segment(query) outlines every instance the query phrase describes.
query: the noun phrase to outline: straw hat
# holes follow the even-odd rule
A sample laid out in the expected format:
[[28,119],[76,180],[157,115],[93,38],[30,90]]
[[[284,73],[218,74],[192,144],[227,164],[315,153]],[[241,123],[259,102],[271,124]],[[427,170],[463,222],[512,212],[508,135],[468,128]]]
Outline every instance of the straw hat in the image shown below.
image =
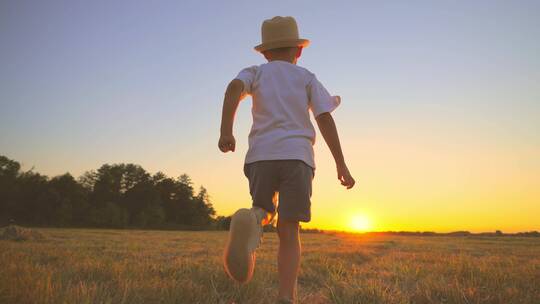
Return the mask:
[[262,38],[262,43],[254,47],[255,51],[262,52],[270,49],[286,47],[293,47],[300,46],[305,47],[309,45],[310,41],[306,39],[300,39],[299,36],[298,27],[295,19],[289,16],[285,17],[277,16],[270,19],[268,19],[263,22],[261,30]]

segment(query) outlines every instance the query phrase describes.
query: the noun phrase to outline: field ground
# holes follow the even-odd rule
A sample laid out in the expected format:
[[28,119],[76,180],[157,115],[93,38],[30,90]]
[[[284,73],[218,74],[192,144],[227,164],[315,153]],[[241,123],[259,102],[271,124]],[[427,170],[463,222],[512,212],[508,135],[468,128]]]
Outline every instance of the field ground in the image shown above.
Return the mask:
[[[236,285],[226,277],[221,264],[221,256],[227,232],[191,232],[81,229],[39,229],[47,238],[34,241],[0,241],[0,303],[219,303],[274,303],[277,293],[276,252],[278,241],[274,233],[266,233],[262,247],[258,252],[257,266],[253,281],[243,286]],[[303,255],[302,270],[299,280],[299,303],[536,303],[540,303],[540,239],[511,237],[424,237],[303,234]]]

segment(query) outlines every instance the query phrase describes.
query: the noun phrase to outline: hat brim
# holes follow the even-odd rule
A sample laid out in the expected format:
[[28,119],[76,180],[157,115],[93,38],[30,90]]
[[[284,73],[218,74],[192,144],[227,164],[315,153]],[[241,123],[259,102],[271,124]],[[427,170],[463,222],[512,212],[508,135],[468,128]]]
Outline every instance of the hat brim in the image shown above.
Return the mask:
[[263,52],[267,50],[278,48],[289,47],[298,47],[296,46],[307,47],[310,43],[311,42],[307,39],[294,39],[290,40],[286,40],[272,41],[255,46],[254,49],[258,52]]

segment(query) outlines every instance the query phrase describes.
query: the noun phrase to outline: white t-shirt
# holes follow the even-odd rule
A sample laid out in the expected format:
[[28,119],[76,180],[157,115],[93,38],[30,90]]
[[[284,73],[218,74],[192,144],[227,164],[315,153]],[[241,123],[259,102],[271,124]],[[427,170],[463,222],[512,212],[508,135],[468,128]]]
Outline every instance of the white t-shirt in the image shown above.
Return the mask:
[[252,107],[253,124],[249,136],[249,148],[245,160],[245,164],[263,160],[296,159],[303,161],[313,168],[315,168],[313,145],[315,141],[316,132],[310,119],[309,110],[313,112],[314,117],[326,112],[332,112],[340,103],[340,97],[330,95],[314,74],[304,68],[285,61],[276,60],[257,66],[252,66],[244,69],[235,77],[244,83],[244,93],[251,95],[253,100]]

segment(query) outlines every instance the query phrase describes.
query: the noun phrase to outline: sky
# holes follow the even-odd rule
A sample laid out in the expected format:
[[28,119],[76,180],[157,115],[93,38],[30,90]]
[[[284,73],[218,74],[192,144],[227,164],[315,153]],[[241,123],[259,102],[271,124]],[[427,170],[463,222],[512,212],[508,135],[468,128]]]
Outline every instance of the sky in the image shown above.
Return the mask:
[[252,47],[260,43],[261,22],[276,15],[296,17],[301,37],[312,40],[297,63],[313,72],[333,95],[340,95],[343,103],[333,112],[348,165],[358,184],[351,190],[344,189],[336,179],[335,164],[319,132],[315,147],[317,167],[313,184],[312,221],[302,227],[344,230],[490,231],[498,229],[508,232],[540,229],[540,49],[540,2],[534,1],[99,1],[0,1],[0,154],[21,162],[22,166],[52,177],[68,172],[76,177],[105,163],[136,163],[152,173],[161,171],[174,178],[187,172],[197,187],[204,184],[219,215],[228,215],[251,204],[247,181],[242,171],[251,121],[251,98],[242,101],[235,120],[236,153],[221,154],[217,147],[224,89],[242,68],[266,62]]

